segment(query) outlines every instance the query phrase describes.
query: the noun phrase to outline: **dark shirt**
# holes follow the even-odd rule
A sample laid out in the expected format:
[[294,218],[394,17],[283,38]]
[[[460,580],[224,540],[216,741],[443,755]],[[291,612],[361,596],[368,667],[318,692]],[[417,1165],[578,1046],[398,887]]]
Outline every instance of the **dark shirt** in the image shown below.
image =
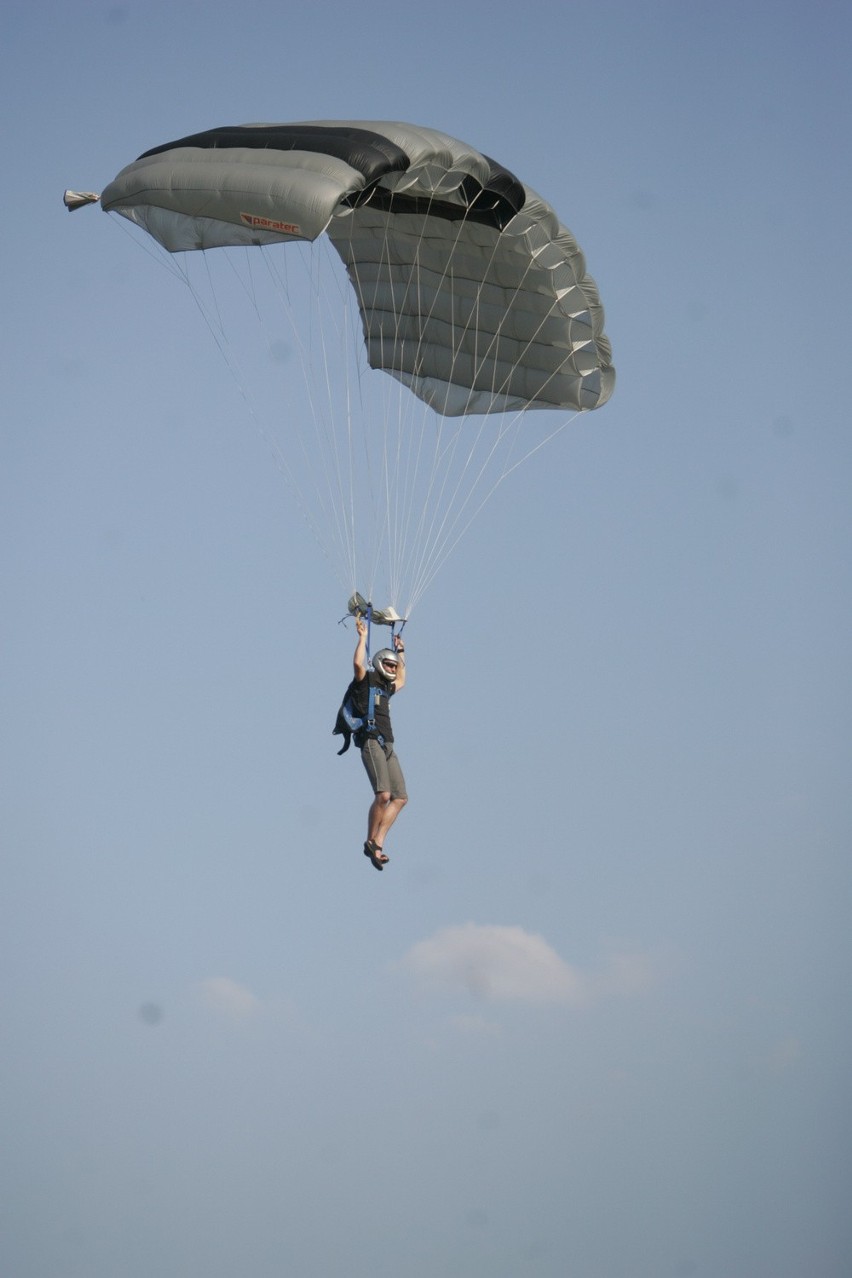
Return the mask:
[[374,712],[376,728],[386,743],[394,743],[389,710],[389,699],[395,692],[394,685],[385,680],[374,671],[369,671],[364,679],[353,683],[353,702],[356,713],[362,717],[366,717],[368,711],[369,687],[375,687]]

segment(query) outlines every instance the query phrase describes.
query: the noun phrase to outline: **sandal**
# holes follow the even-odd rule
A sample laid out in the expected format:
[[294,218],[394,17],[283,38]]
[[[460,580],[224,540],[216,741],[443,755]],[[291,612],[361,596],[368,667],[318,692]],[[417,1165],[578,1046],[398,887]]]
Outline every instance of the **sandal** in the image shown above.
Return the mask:
[[368,839],[364,844],[363,851],[377,870],[382,871],[389,859],[383,852],[381,847],[372,840]]

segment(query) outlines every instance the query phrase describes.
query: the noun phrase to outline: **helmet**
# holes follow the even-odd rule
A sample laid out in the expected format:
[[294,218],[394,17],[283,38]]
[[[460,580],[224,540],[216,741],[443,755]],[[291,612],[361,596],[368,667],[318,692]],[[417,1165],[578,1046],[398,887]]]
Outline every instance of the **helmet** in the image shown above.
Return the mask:
[[[377,652],[372,659],[372,664],[373,668],[381,677],[391,681],[395,678],[398,659],[396,652],[388,648],[384,648]],[[391,663],[393,668],[388,668]]]

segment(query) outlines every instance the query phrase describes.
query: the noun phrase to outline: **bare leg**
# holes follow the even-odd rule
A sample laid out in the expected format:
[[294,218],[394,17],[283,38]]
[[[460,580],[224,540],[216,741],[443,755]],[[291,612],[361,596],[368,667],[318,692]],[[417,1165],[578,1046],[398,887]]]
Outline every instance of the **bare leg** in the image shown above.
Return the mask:
[[407,801],[403,798],[392,799],[388,792],[381,792],[376,795],[369,812],[368,825],[368,838],[381,848],[386,836]]
[[390,800],[390,795],[386,792],[377,792],[368,813],[368,839],[378,844],[382,841],[378,837],[379,831],[386,808]]
[[[383,846],[392,825],[405,807],[408,799],[388,799],[387,803],[379,805],[377,800],[370,809],[370,837],[379,847]],[[373,814],[373,808],[377,808],[377,812]]]

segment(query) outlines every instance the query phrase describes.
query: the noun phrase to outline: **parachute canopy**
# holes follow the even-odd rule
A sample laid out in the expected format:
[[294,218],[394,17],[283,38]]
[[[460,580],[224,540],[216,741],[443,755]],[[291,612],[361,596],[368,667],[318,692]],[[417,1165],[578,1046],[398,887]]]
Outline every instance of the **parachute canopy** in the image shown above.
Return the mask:
[[101,195],[101,206],[136,222],[170,252],[315,240],[325,231],[343,261],[357,297],[369,365],[393,375],[442,417],[539,409],[593,410],[612,394],[615,376],[598,293],[577,243],[549,205],[508,170],[462,142],[437,131],[401,123],[326,121],[294,124],[258,124],[209,130],[151,149],[123,170]]

